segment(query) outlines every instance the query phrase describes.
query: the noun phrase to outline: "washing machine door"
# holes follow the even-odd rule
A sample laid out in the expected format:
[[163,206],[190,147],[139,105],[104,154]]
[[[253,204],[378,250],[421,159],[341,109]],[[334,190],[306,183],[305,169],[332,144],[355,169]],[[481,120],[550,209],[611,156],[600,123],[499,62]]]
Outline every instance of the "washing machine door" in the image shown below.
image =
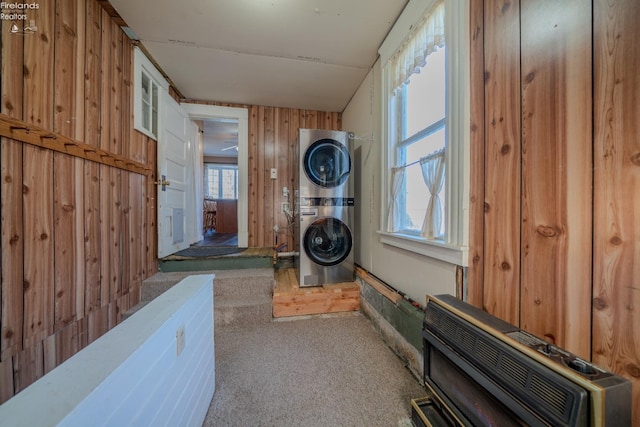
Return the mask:
[[306,150],[303,161],[303,165],[305,173],[312,182],[324,188],[334,188],[343,184],[348,178],[351,171],[351,159],[348,150],[346,146],[333,139],[321,139],[316,141]]
[[324,266],[333,266],[339,264],[347,258],[351,250],[353,242],[351,232],[344,222],[336,218],[330,217],[318,218],[306,228],[303,243],[304,249],[309,259],[315,263]]

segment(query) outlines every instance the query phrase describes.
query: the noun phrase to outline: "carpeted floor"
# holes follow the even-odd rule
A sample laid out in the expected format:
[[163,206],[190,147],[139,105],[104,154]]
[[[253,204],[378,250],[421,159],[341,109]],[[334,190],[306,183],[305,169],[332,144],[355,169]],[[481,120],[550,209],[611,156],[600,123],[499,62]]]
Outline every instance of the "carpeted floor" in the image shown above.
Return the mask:
[[366,318],[359,314],[349,314],[270,323],[250,326],[219,327],[215,331],[216,371],[216,389],[204,426],[276,426],[280,427],[293,426],[319,427],[338,426],[406,426],[410,417],[410,399],[424,395],[423,389],[394,353],[388,348]]

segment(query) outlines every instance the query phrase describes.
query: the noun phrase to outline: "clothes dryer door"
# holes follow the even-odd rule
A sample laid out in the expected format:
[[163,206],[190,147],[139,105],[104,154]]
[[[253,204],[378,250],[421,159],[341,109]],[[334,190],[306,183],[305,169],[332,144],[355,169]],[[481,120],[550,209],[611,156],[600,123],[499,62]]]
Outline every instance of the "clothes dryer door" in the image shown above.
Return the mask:
[[303,162],[304,171],[308,178],[314,183],[324,188],[334,188],[343,184],[348,178],[351,171],[351,160],[348,149],[346,146],[333,139],[324,138],[316,141],[305,151]]
[[311,261],[322,266],[333,266],[339,264],[347,258],[352,248],[352,236],[351,232],[344,222],[336,218],[330,217],[325,217],[317,219],[306,228],[303,243],[304,250]]

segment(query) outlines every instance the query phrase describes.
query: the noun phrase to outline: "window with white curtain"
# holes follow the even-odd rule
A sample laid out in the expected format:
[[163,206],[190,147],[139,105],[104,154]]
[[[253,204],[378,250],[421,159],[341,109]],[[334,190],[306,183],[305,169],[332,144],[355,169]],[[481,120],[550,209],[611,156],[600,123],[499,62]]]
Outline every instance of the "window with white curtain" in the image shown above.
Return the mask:
[[229,165],[206,163],[204,170],[204,190],[205,198],[220,199],[238,199],[238,169],[237,165]]
[[382,242],[461,265],[467,265],[468,193],[469,94],[468,45],[468,0],[411,0],[380,49],[383,71],[384,126],[385,150],[383,169],[387,191],[383,191],[384,221],[380,232]]

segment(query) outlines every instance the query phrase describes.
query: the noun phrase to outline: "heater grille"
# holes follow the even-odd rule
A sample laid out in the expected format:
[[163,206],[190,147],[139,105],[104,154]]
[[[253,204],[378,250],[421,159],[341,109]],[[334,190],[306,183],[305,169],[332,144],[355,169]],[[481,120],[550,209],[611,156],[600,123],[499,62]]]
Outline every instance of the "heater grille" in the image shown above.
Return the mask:
[[533,374],[531,380],[531,386],[530,388],[531,392],[541,400],[547,403],[557,413],[565,413],[568,398],[567,393],[556,387],[550,387],[547,381],[537,374]]
[[584,394],[584,390],[564,378],[481,329],[436,304],[428,304],[425,313],[425,329],[433,334],[463,357],[474,370],[478,370],[512,395],[524,406],[535,413],[543,414],[556,425],[567,425],[575,402]]
[[526,385],[529,373],[529,370],[518,362],[507,356],[503,355],[501,362],[500,368],[503,373],[512,381],[522,387],[526,387]]

